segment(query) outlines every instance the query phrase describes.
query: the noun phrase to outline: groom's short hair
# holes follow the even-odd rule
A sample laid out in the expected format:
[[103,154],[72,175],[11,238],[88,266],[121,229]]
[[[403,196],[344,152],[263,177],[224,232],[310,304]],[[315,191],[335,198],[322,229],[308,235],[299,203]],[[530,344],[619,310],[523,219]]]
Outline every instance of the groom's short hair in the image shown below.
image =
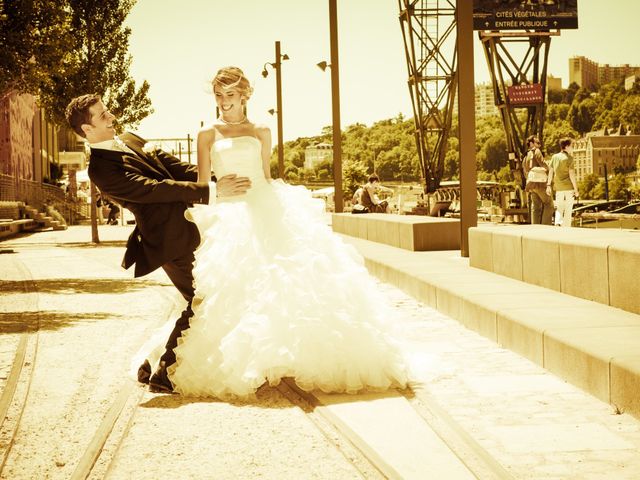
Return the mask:
[[102,99],[98,94],[86,94],[72,99],[66,108],[65,115],[68,123],[75,132],[82,137],[85,137],[85,134],[81,127],[84,124],[91,124],[91,114],[89,110],[96,103]]

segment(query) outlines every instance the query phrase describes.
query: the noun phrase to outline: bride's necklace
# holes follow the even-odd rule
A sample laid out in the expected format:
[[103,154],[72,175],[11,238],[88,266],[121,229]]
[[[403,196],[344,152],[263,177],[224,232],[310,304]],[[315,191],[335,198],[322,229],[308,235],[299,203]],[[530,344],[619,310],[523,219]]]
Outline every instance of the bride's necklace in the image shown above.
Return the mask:
[[247,121],[247,117],[245,116],[239,121],[229,121],[224,119],[222,115],[217,118],[226,125],[238,125],[246,122]]

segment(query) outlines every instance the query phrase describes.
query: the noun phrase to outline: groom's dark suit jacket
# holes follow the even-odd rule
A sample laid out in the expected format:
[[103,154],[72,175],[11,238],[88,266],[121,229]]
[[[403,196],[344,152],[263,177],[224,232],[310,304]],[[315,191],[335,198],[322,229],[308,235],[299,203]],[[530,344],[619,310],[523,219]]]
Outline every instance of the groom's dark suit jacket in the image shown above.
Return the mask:
[[196,225],[184,217],[185,209],[194,203],[209,203],[209,184],[204,182],[197,183],[197,167],[180,161],[171,155],[160,150],[150,154],[143,152],[145,140],[131,133],[125,133],[119,137],[136,154],[102,149],[92,149],[88,171],[90,178],[100,190],[132,212],[136,220],[136,226],[128,240],[122,266],[127,269],[135,263],[135,278],[151,272],[166,263],[188,252],[193,252],[201,240]]

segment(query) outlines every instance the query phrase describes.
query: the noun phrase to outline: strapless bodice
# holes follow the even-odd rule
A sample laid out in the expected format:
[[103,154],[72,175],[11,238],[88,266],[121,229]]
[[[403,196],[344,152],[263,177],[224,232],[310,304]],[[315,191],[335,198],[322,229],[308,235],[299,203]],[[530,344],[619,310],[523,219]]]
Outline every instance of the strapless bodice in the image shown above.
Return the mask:
[[262,158],[261,154],[262,144],[258,138],[251,136],[240,136],[221,139],[214,142],[211,149],[211,164],[213,173],[219,178],[229,174],[235,174],[248,177],[251,181],[252,189],[267,184],[262,166]]

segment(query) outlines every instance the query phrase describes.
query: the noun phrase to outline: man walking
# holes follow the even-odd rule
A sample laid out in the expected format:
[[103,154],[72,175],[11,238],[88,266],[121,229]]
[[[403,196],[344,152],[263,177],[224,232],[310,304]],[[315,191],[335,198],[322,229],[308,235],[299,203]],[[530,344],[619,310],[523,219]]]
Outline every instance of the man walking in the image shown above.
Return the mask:
[[561,151],[553,156],[550,161],[550,169],[548,183],[549,186],[553,185],[555,192],[556,218],[556,222],[563,227],[571,227],[572,223],[572,212],[574,201],[578,196],[578,191],[572,153],[573,149],[573,141],[569,138],[565,138],[560,140],[559,144]]

